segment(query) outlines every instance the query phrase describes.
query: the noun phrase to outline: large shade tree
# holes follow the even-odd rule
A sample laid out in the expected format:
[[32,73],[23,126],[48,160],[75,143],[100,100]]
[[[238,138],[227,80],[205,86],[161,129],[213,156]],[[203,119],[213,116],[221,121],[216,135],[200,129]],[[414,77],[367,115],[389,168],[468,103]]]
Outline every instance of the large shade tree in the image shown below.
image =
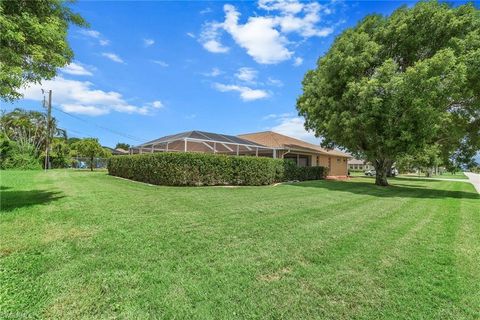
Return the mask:
[[51,0],[32,1],[28,0],[0,0],[0,99],[11,100],[21,97],[20,89],[29,83],[37,83],[44,79],[50,79],[55,76],[58,68],[70,63],[73,57],[73,53],[67,41],[67,32],[70,25],[86,26],[86,23],[81,16],[71,11],[67,2],[74,1]]
[[436,143],[446,159],[459,152],[467,156],[479,149],[480,111],[480,11],[470,4],[454,8],[447,4],[435,2],[421,2],[411,8],[402,7],[389,16],[371,15],[362,20],[356,27],[345,30],[336,40],[327,53],[319,59],[317,68],[306,73],[303,83],[303,93],[297,101],[297,108],[306,120],[305,126],[324,138],[324,146],[340,146],[371,161],[377,172],[376,185],[388,185],[387,172],[397,157],[417,153]]

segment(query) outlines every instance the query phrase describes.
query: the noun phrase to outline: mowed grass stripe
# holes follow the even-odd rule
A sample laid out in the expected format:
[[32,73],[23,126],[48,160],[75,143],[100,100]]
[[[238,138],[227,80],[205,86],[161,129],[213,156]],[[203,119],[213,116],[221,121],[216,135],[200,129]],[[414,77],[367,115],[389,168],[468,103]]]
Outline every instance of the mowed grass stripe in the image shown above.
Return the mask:
[[480,292],[480,274],[478,266],[480,265],[480,211],[478,207],[478,202],[470,201],[461,201],[459,211],[465,213],[460,216],[460,224],[456,235],[455,244],[455,264],[459,274],[459,278],[464,284],[461,293],[461,298],[459,302],[463,312],[469,317],[473,319],[480,319],[480,294],[472,294],[472,292]]
[[[381,305],[379,301],[385,290],[380,286],[376,288],[371,286],[381,284],[375,271],[379,261],[378,256],[382,251],[382,247],[395,242],[395,240],[411,230],[413,225],[418,223],[417,219],[406,218],[401,214],[402,210],[407,210],[414,205],[410,201],[392,210],[388,210],[387,217],[395,217],[391,224],[386,223],[386,216],[380,216],[369,225],[361,227],[350,233],[344,234],[335,241],[331,247],[323,248],[320,252],[312,268],[306,268],[303,272],[310,272],[309,277],[322,277],[321,286],[310,286],[309,290],[315,292],[314,299],[301,297],[299,302],[303,309],[311,309],[312,313],[322,309],[321,317],[326,317],[339,311],[339,308],[347,308],[350,316],[360,314],[364,308],[371,306],[377,307]],[[356,286],[348,287],[338,286],[343,281],[355,282]],[[388,237],[388,241],[377,242],[384,236]]]

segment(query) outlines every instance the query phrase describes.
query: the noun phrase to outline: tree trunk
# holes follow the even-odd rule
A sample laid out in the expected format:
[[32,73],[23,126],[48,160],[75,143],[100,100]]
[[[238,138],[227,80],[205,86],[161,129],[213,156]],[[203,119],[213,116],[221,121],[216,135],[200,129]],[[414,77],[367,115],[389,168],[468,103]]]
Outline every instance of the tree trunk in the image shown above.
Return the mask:
[[93,164],[94,158],[93,157],[91,158],[90,167],[91,171],[93,171]]
[[426,170],[426,177],[431,177],[432,175],[432,170],[429,166]]
[[388,186],[387,175],[388,170],[391,168],[392,162],[386,159],[379,159],[374,161],[374,166],[376,171],[376,175],[375,184],[381,186]]

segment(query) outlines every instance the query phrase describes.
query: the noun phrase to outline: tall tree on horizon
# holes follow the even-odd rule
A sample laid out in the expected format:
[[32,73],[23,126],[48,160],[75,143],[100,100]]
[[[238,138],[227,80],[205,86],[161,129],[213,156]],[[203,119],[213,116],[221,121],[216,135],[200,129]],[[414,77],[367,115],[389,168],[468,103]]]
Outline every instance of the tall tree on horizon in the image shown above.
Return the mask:
[[387,172],[398,157],[420,152],[430,145],[437,144],[444,158],[455,156],[456,151],[466,158],[471,158],[480,147],[480,12],[472,3],[452,8],[449,4],[430,1],[417,3],[412,9],[404,6],[396,10],[391,16],[369,15],[356,26],[345,30],[335,41],[327,53],[319,59],[316,69],[308,71],[303,81],[303,94],[297,99],[297,109],[306,119],[305,126],[324,138],[322,145],[329,147],[340,146],[370,161],[376,169],[376,185],[388,186]]

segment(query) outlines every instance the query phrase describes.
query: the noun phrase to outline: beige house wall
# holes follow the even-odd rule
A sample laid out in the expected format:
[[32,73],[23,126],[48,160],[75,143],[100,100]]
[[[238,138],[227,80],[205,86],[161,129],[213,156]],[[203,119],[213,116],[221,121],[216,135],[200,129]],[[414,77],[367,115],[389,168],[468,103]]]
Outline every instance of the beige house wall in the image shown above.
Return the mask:
[[[291,154],[309,155],[311,157],[310,160],[311,166],[323,166],[329,168],[327,175],[332,176],[348,176],[348,169],[347,158],[344,157],[332,156],[321,154],[311,154],[303,152],[293,152],[292,150]],[[283,158],[286,153],[283,149],[276,152],[278,158]]]
[[328,175],[335,176],[347,176],[348,172],[347,159],[342,157],[331,157],[331,161],[330,174]]
[[326,155],[322,155],[322,154],[318,156],[318,165],[320,166],[329,167],[329,163],[328,158],[330,157]]
[[346,176],[348,175],[348,171],[347,158],[335,156],[325,155],[321,154],[318,158],[319,160],[319,164],[318,165],[327,167],[329,170],[328,175],[331,176]]

